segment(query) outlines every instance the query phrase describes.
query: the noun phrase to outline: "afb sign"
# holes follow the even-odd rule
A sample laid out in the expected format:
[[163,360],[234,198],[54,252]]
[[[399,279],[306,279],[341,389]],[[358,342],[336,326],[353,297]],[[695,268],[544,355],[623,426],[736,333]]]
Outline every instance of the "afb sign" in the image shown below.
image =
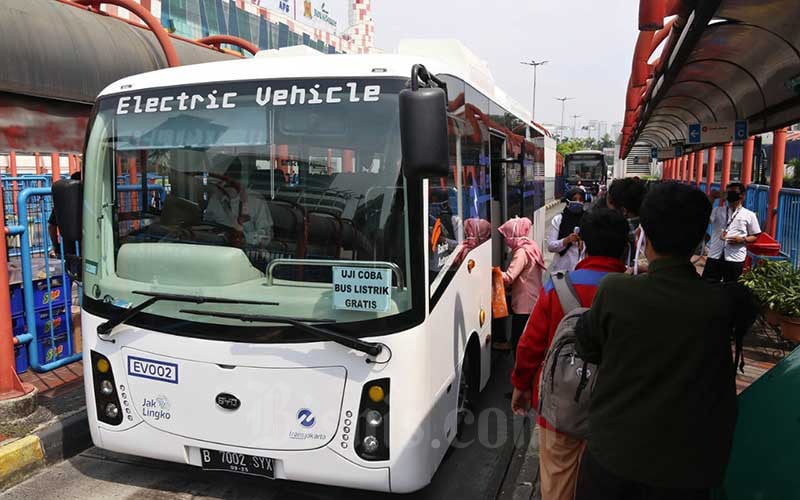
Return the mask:
[[741,141],[747,138],[748,134],[748,125],[746,120],[736,120],[738,121],[700,123],[696,123],[688,125],[688,144],[713,144],[724,143],[736,140]]

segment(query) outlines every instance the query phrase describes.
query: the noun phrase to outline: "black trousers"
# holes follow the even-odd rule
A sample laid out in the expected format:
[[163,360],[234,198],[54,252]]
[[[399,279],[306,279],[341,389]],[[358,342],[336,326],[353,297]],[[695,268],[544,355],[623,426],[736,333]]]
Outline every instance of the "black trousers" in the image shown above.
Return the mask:
[[530,315],[526,313],[527,314],[519,314],[513,313],[512,316],[511,341],[513,348],[513,352],[515,352],[519,341],[524,331],[527,322]]
[[580,500],[711,500],[711,491],[707,489],[677,489],[656,487],[617,477],[597,462],[587,449],[582,456],[575,499]]
[[716,283],[721,282],[727,283],[736,282],[743,272],[744,262],[731,262],[721,259],[708,258],[705,267],[703,274],[703,278],[708,281]]

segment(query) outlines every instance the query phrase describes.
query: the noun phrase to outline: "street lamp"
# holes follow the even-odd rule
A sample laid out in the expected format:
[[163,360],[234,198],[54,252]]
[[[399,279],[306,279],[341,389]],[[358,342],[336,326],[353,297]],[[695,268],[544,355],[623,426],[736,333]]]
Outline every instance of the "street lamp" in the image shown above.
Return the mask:
[[550,61],[547,60],[541,61],[530,60],[532,61],[526,62],[524,61],[520,63],[524,65],[532,66],[534,70],[533,92],[532,113],[532,121],[535,121],[536,92],[537,80],[537,71],[538,67],[546,64]]
[[560,133],[562,141],[563,143],[564,125],[565,102],[569,100],[573,100],[575,98],[567,97],[566,96],[561,98],[556,98],[556,100],[561,101],[562,105],[561,121],[560,126]]
[[577,118],[580,117],[581,117],[581,115],[575,114],[576,115],[572,115],[573,119],[573,139],[576,138],[576,132]]

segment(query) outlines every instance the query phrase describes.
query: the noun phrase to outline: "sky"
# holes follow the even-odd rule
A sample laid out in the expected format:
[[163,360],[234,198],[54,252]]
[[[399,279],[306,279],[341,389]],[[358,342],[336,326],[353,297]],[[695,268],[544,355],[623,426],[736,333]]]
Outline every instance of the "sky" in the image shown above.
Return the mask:
[[633,0],[495,0],[491,2],[474,0],[376,0],[371,3],[376,27],[376,46],[388,52],[394,52],[400,40],[406,38],[456,38],[488,63],[496,84],[520,103],[530,108],[532,100],[533,76],[532,68],[519,63],[524,60],[550,60],[548,64],[538,68],[536,122],[559,126],[561,119],[561,104],[555,97],[574,97],[566,105],[565,126],[570,127],[566,135],[571,135],[572,115],[579,114],[578,127],[590,120],[622,122],[624,110],[624,97],[630,71],[633,49],[638,31],[638,2]]

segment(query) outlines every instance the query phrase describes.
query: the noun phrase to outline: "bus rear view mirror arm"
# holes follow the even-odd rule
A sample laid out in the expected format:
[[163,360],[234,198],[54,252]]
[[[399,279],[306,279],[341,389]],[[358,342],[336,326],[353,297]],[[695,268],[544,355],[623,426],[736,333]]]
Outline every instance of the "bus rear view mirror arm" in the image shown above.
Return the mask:
[[[446,88],[442,82],[428,73],[422,65],[415,65],[412,71],[411,89],[402,90],[399,95],[399,113],[403,172],[408,179],[415,179],[446,176],[449,172],[449,153],[447,103]],[[428,84],[428,87],[420,87],[420,80]]]

